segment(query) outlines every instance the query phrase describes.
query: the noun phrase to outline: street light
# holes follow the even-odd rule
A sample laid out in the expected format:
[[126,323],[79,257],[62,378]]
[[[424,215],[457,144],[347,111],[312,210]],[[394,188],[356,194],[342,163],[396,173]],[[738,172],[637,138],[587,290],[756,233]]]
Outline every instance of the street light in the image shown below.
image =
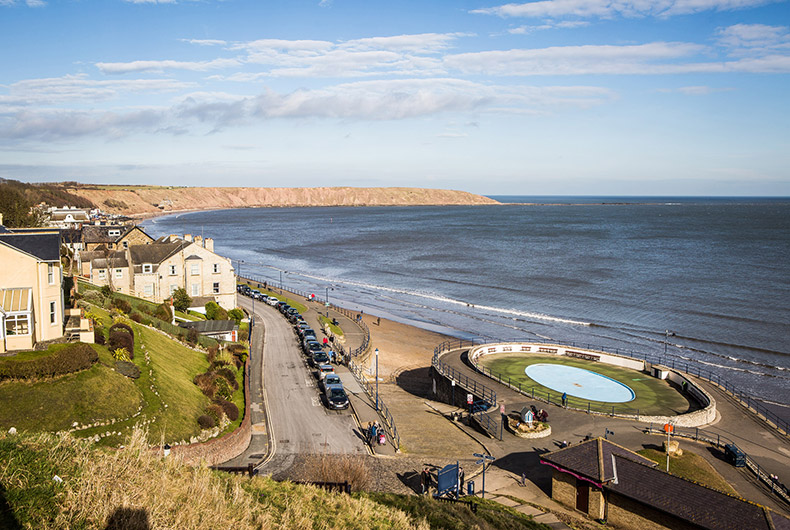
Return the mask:
[[378,382],[378,369],[379,349],[377,348],[375,349],[376,371],[375,375],[376,379],[376,410],[378,413],[379,407],[379,403]]

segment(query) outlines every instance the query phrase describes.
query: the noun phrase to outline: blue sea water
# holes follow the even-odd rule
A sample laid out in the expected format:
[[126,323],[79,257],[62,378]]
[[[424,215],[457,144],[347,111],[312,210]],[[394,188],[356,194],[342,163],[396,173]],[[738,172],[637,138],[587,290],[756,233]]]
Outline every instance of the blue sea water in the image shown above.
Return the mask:
[[790,404],[790,199],[563,197],[494,197],[505,205],[436,207],[278,208],[211,211],[173,215],[146,221],[143,226],[152,235],[192,233],[214,238],[217,253],[231,258],[241,273],[306,291],[341,305],[463,338],[549,338],[659,354],[712,371],[768,402]]

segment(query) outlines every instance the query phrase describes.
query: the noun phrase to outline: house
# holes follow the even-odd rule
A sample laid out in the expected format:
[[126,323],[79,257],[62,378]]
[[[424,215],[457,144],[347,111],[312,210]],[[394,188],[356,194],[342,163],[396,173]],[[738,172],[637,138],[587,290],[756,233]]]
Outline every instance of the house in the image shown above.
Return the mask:
[[82,231],[82,239],[83,247],[86,251],[125,249],[131,245],[152,243],[154,239],[141,229],[135,225],[103,225],[96,224],[83,226]]
[[90,222],[88,210],[65,206],[62,208],[57,208],[53,207],[48,210],[50,226],[61,228],[80,228],[82,225]]
[[597,438],[556,451],[541,455],[541,463],[553,467],[552,486],[552,498],[565,505],[583,512],[595,519],[604,520],[614,528],[639,528],[643,530],[674,529],[748,529],[755,530],[790,529],[790,519],[767,508],[686,480],[658,469],[656,463],[605,439]]
[[161,302],[170,297],[177,288],[184,288],[191,298],[206,296],[210,297],[226,310],[236,308],[235,272],[229,259],[213,253],[213,239],[196,237],[193,241],[188,235],[184,240],[171,235],[147,245],[130,245],[128,249],[130,274],[132,275],[131,294],[157,302]]
[[198,321],[180,322],[178,326],[187,329],[195,329],[199,334],[214,338],[218,340],[235,342],[238,337],[238,327],[234,320],[206,320],[204,321]]
[[62,271],[60,257],[61,239],[59,231],[17,232],[3,229],[0,233],[0,315],[0,352],[32,349],[36,343],[62,338],[64,334],[65,306]]

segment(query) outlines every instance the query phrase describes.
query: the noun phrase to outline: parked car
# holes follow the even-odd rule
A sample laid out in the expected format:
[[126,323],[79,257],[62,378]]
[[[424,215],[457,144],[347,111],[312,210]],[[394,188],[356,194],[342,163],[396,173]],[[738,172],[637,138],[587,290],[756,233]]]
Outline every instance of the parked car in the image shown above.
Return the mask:
[[314,340],[307,338],[302,342],[302,349],[305,354],[311,354],[316,351],[321,351],[322,349],[321,344]]
[[289,304],[283,302],[282,304],[278,304],[277,306],[281,313],[285,315],[287,312],[291,307]]
[[313,353],[310,359],[310,364],[316,368],[322,364],[329,364],[329,359],[326,353],[322,350]]
[[265,301],[270,305],[274,306],[281,301],[277,298],[269,295]]
[[317,376],[319,380],[323,379],[327,374],[334,374],[334,368],[331,364],[325,363],[327,364],[319,364],[317,367]]
[[333,386],[328,388],[325,395],[327,400],[328,407],[331,409],[340,410],[348,408],[349,404],[348,396],[342,387]]
[[342,389],[342,381],[339,375],[333,372],[332,373],[328,373],[319,379],[319,386],[322,392],[326,392],[327,387],[339,385]]

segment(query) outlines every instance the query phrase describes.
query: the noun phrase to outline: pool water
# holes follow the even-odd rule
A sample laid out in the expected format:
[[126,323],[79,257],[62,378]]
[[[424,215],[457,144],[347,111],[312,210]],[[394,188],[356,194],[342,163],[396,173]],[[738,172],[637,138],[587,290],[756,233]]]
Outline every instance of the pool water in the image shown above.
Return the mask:
[[604,375],[584,369],[558,364],[539,363],[528,366],[525,370],[526,375],[536,382],[555,391],[586,400],[614,403],[620,403],[632,401],[635,397],[633,390],[626,385]]

